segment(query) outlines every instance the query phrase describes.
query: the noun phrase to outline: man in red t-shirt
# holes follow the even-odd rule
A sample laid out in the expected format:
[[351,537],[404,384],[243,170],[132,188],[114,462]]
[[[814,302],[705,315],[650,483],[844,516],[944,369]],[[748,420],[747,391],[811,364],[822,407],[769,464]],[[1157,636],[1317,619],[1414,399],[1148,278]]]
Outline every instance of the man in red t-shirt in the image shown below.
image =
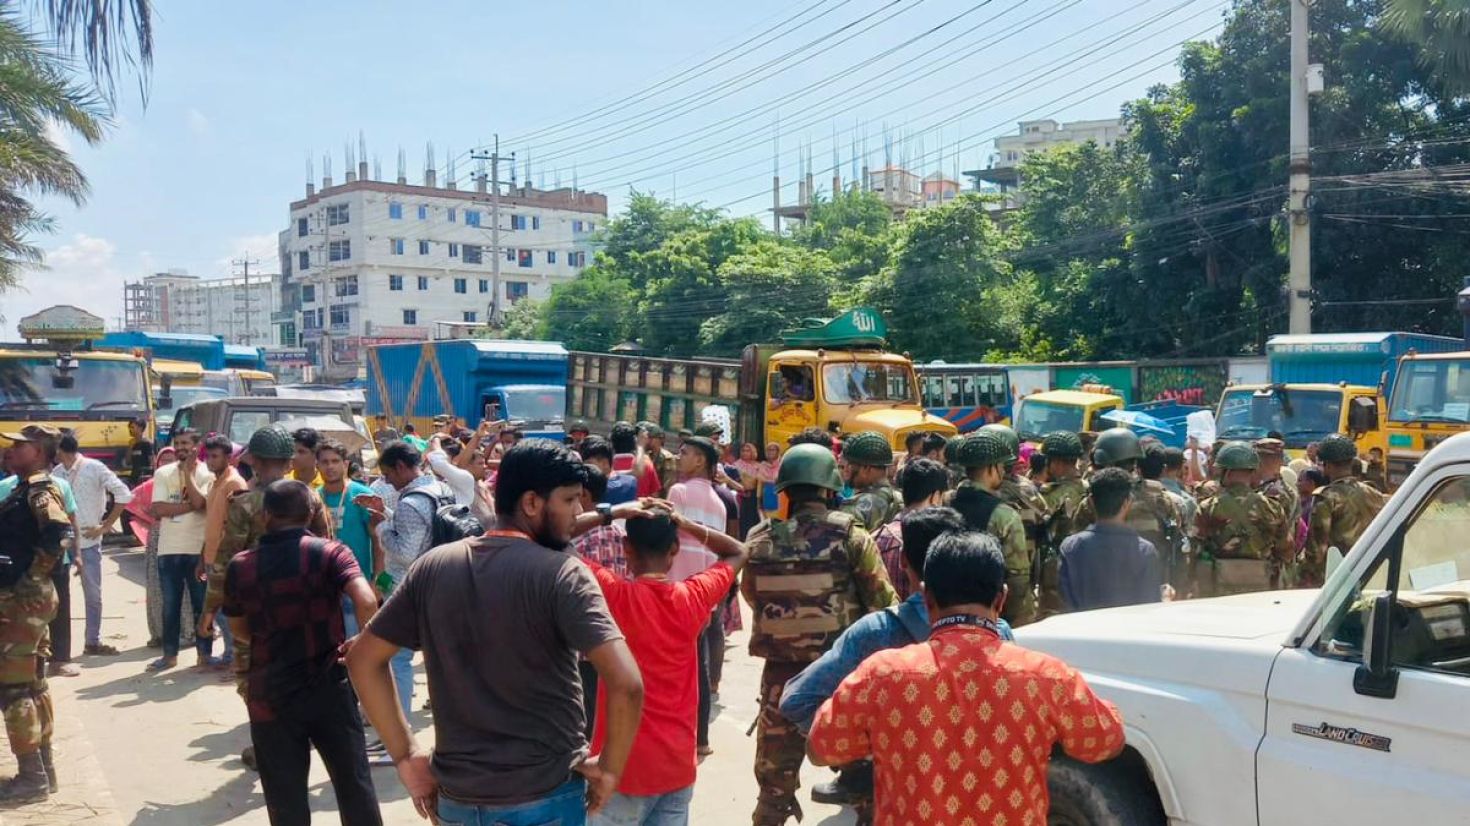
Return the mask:
[[[643,713],[618,791],[589,822],[593,826],[686,825],[696,774],[696,721],[699,703],[697,643],[714,607],[724,599],[746,561],[746,550],[738,540],[662,509],[654,507],[626,520],[626,554],[631,581],[588,561],[603,590],[611,614],[623,632],[645,682]],[[720,560],[711,567],[676,584],[667,575],[679,550],[678,534],[680,530],[715,553]],[[599,687],[597,720],[591,750],[594,755],[601,752],[604,740],[604,694]]]
[[613,473],[630,475],[637,480],[637,496],[641,498],[655,496],[662,490],[663,486],[653,461],[637,447],[637,430],[632,424],[625,422],[616,422],[610,432],[608,439],[614,450],[612,469]]

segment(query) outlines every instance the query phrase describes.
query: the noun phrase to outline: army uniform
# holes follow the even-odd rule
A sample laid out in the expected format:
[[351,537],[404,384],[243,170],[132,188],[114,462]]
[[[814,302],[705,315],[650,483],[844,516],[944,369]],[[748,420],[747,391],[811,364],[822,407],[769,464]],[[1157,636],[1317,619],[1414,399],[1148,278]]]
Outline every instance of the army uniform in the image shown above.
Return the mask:
[[[11,563],[0,570],[0,698],[8,740],[19,764],[17,775],[0,788],[0,799],[16,801],[42,799],[55,787],[55,772],[51,751],[54,710],[39,653],[48,644],[47,629],[59,606],[50,572],[63,556],[63,540],[71,526],[59,488],[44,469],[28,476],[0,505],[0,536],[6,537],[1,547]],[[24,441],[39,441],[50,436],[49,430],[33,426],[25,430],[42,432],[38,437],[27,432]]]
[[[1132,503],[1126,523],[1152,544],[1158,552],[1168,582],[1178,588],[1187,577],[1189,550],[1184,534],[1186,529],[1181,511],[1172,493],[1158,481],[1136,479],[1132,491]],[[1094,505],[1089,497],[1083,499],[1070,521],[1074,532],[1081,531],[1097,521]]]
[[[1038,587],[1038,617],[1042,618],[1065,611],[1065,606],[1060,590],[1060,541],[1087,526],[1073,526],[1072,517],[1088,497],[1088,483],[1079,475],[1073,475],[1046,484],[1039,490],[1046,507],[1046,534],[1049,540],[1043,549],[1043,556],[1040,562],[1040,579]],[[1083,446],[1077,434],[1066,431],[1056,431],[1043,437],[1041,452],[1049,462],[1059,460],[1075,466],[1084,453]]]
[[[1006,570],[1006,580],[1009,593],[1002,611],[1002,617],[1015,628],[1036,619],[1035,570],[1036,560],[1026,534],[1026,526],[1020,513],[996,492],[987,491],[978,482],[964,480],[949,498],[949,504],[959,504],[958,508],[972,526],[977,524],[977,517],[985,526],[984,531],[995,537],[1001,544]],[[1015,450],[1003,434],[983,428],[965,437],[955,452],[958,463],[968,469],[1001,465],[1007,472],[1016,459]]]
[[1287,554],[1281,542],[1287,518],[1281,504],[1266,494],[1245,484],[1225,485],[1218,494],[1200,504],[1196,519],[1197,551],[1192,561],[1191,575],[1192,593],[1199,598],[1267,590],[1277,587],[1279,581],[1272,575],[1280,569],[1271,563]]
[[[831,647],[838,635],[860,617],[898,602],[874,541],[852,515],[807,502],[787,519],[765,520],[752,529],[746,542],[750,555],[742,576],[741,593],[753,610],[753,625],[748,652],[764,660],[757,725],[755,773],[761,791],[753,819],[754,826],[777,826],[803,814],[795,795],[806,744],[800,731],[778,711],[784,684]],[[778,473],[778,491],[795,484],[816,484],[834,492],[841,483],[831,451],[818,445],[799,445],[789,450]]]
[[[660,483],[660,495],[667,495],[673,486],[679,481],[677,469],[677,458],[675,454],[664,447],[659,447],[656,453],[649,450],[648,455],[656,470]],[[661,427],[651,421],[642,421],[637,424],[637,428],[649,438],[663,439],[665,435]]]
[[[1329,548],[1336,547],[1345,556],[1386,501],[1386,496],[1353,476],[1347,475],[1335,478],[1316,492],[1305,549],[1297,574],[1297,586],[1302,587],[1321,587],[1325,578],[1325,569]],[[1318,458],[1325,465],[1357,464],[1357,449],[1355,443],[1340,434],[1323,439],[1318,448]]]
[[[842,510],[856,517],[861,525],[871,534],[896,517],[903,507],[902,495],[884,477],[875,484],[855,490],[852,496],[842,506]],[[864,431],[852,435],[844,441],[843,456],[850,465],[883,468],[890,467],[893,459],[891,448],[886,437],[875,431]]]

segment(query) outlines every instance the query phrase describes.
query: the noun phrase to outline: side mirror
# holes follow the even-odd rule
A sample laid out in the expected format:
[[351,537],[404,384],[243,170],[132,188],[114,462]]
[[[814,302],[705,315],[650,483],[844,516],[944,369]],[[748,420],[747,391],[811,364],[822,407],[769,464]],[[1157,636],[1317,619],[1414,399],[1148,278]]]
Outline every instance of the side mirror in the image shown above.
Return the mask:
[[1391,646],[1393,623],[1394,595],[1389,591],[1377,595],[1374,599],[1367,625],[1363,648],[1363,664],[1356,670],[1353,683],[1355,692],[1365,696],[1388,699],[1395,698],[1399,673],[1391,664]]
[[1349,431],[1354,434],[1362,434],[1376,431],[1378,427],[1378,414],[1376,401],[1361,396],[1352,400],[1348,416]]

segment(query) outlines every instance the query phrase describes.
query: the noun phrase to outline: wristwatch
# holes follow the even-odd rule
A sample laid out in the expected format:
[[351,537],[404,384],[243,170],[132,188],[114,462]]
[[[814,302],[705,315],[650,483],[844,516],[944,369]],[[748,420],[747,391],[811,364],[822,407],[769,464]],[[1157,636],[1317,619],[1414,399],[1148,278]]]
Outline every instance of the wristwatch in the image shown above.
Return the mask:
[[602,526],[608,526],[612,524],[613,520],[613,509],[611,504],[605,503],[600,503],[595,506],[596,512],[602,517]]

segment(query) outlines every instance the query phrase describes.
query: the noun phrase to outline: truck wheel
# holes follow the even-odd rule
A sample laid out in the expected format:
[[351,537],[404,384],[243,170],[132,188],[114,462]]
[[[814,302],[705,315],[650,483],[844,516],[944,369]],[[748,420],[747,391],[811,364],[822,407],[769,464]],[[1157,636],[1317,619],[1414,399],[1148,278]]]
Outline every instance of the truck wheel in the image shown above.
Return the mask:
[[1145,766],[1135,755],[1130,753],[1102,764],[1091,765],[1054,755],[1049,767],[1048,784],[1050,795],[1049,826],[1164,826],[1166,818]]

